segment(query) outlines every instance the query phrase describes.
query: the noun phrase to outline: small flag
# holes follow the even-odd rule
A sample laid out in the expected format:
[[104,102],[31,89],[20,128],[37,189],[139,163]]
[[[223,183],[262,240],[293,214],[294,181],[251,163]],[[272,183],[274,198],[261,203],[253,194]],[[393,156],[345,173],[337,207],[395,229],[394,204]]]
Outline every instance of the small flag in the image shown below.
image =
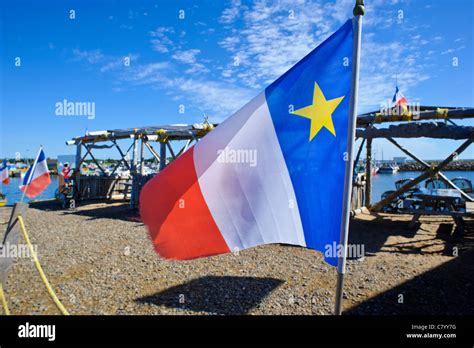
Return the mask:
[[[164,258],[189,259],[240,250],[263,244],[282,243],[303,246],[325,252],[325,260],[333,266],[337,263],[341,231],[348,132],[350,90],[352,74],[353,24],[350,19],[335,33],[251,101],[221,124],[147,183],[141,191],[140,210],[142,219],[148,227],[156,251]],[[337,250],[327,253],[335,245]]]
[[10,181],[9,176],[8,166],[6,161],[5,159],[0,167],[0,181],[4,184],[9,184]]
[[396,90],[392,100],[394,109],[396,107],[398,107],[402,111],[406,111],[407,109],[408,102],[406,98],[399,89],[397,84],[396,89]]
[[50,176],[45,155],[43,149],[40,149],[38,156],[35,161],[30,167],[24,177],[20,189],[24,192],[26,196],[30,198],[34,198],[46,189],[51,182]]

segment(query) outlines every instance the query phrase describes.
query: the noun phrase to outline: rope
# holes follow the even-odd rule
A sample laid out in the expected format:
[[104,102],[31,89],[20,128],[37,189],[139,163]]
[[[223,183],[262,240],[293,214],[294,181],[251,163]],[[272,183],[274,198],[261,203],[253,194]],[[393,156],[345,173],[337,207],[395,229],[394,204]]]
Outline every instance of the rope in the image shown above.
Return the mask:
[[159,137],[158,141],[161,143],[165,143],[167,140],[168,139],[167,132],[166,130],[161,128],[155,132],[158,136]]
[[1,300],[5,315],[10,315],[10,313],[6,299],[4,293],[2,284],[0,281],[0,294]]
[[445,108],[437,108],[436,111],[436,116],[439,118],[447,118],[448,116],[449,110]]
[[46,287],[49,294],[55,303],[56,305],[63,315],[69,315],[68,311],[65,308],[56,295],[49,282],[43,270],[32,245],[28,236],[24,223],[23,219],[19,214],[18,219],[23,235],[35,263],[35,265],[40,275],[43,282]]

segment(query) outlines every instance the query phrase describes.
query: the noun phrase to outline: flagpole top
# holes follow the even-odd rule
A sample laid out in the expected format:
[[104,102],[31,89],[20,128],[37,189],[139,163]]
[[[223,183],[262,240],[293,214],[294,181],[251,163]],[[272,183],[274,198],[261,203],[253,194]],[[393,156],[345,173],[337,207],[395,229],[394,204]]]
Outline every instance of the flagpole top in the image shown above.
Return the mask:
[[356,0],[356,3],[354,8],[353,11],[354,16],[362,16],[365,14],[364,1],[362,0]]

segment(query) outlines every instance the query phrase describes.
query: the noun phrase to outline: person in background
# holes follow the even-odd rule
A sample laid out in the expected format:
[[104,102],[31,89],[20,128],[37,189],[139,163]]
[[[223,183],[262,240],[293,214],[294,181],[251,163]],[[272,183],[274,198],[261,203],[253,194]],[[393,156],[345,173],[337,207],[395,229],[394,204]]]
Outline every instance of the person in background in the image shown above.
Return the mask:
[[70,168],[68,163],[65,163],[63,168],[61,172],[62,176],[64,177],[64,181],[65,183],[69,183],[70,182],[71,174],[71,168]]

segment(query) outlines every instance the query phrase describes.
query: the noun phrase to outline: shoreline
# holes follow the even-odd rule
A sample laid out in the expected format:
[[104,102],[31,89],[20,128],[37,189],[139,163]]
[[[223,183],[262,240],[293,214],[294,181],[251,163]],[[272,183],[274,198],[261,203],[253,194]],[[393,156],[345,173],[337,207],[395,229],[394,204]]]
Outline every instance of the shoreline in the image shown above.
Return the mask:
[[[457,161],[454,161],[448,164],[442,171],[474,171],[474,160],[461,160]],[[404,163],[399,165],[400,168],[399,171],[422,171],[426,168],[422,164],[414,162]],[[425,161],[432,167],[437,165],[443,161],[437,160],[435,161]]]

